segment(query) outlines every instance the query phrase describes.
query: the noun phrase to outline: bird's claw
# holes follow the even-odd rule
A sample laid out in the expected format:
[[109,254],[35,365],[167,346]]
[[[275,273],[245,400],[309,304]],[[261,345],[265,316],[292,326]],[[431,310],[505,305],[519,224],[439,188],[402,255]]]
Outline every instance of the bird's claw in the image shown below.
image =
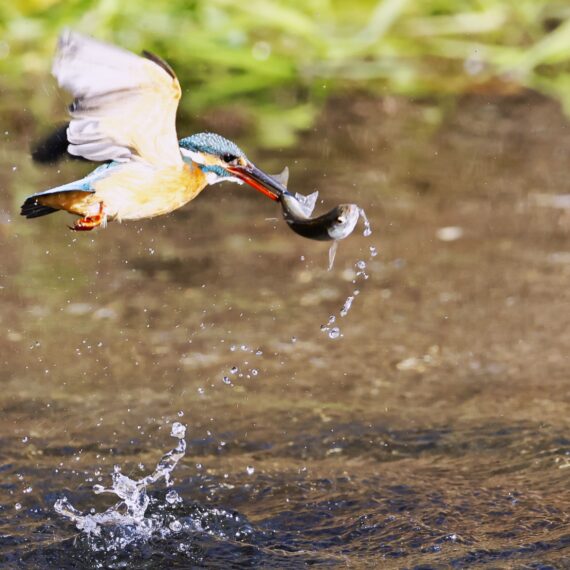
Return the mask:
[[107,223],[107,214],[106,214],[103,202],[100,202],[99,207],[99,213],[91,216],[87,216],[80,218],[74,222],[73,226],[68,226],[70,230],[77,231],[89,231],[99,227],[106,227]]

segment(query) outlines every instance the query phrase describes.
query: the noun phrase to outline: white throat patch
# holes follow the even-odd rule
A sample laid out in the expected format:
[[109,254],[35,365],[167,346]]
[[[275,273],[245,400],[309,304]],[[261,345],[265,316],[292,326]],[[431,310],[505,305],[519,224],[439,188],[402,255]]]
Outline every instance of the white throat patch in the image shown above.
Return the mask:
[[227,176],[221,177],[214,172],[209,172],[207,170],[204,174],[208,183],[208,185],[212,185],[219,182],[231,182],[239,184],[243,184],[243,181],[233,176]]
[[203,156],[200,154],[184,148],[180,148],[181,153],[183,157],[188,158],[193,162],[199,164],[205,164]]

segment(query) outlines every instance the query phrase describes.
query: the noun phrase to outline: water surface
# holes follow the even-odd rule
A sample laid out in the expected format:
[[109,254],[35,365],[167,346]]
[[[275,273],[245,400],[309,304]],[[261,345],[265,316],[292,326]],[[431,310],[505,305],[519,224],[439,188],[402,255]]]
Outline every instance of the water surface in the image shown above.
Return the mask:
[[[569,503],[570,462],[568,360],[570,340],[569,281],[570,276],[568,155],[570,128],[554,103],[529,96],[504,100],[464,99],[437,127],[431,105],[361,100],[331,104],[315,131],[289,152],[262,153],[248,147],[248,155],[270,173],[291,166],[291,188],[304,193],[320,190],[320,212],[339,202],[356,202],[366,210],[374,231],[368,239],[357,232],[340,244],[333,271],[327,272],[328,245],[301,239],[288,229],[275,205],[243,187],[215,186],[176,214],[138,223],[112,224],[104,231],[77,235],[67,230],[64,213],[29,222],[16,216],[18,205],[28,193],[80,176],[86,166],[69,163],[55,169],[33,167],[25,153],[29,138],[7,132],[1,152],[0,237],[2,253],[0,272],[0,562],[6,567],[119,567],[127,560],[137,567],[252,567],[513,568],[563,568],[570,558]],[[77,509],[100,512],[114,503],[113,497],[93,494],[93,484],[108,486],[115,463],[134,480],[149,474],[172,444],[171,425],[176,421],[186,424],[187,453],[171,476],[181,501],[172,510],[180,520],[203,520],[203,532],[172,533],[121,551],[94,550],[72,522],[54,512],[54,503],[65,495]],[[166,504],[164,484],[149,489],[152,510]],[[340,334],[320,331],[333,315]],[[355,297],[347,315],[339,315],[349,296]]]

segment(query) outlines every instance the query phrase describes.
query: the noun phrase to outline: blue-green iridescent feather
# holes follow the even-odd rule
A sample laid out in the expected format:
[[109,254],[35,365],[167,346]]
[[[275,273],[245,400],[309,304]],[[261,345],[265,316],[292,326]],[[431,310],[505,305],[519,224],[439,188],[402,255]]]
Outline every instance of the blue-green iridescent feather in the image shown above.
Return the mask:
[[190,151],[218,156],[229,155],[237,157],[244,157],[244,152],[234,143],[217,134],[205,132],[207,133],[198,133],[182,139],[178,142],[180,147]]

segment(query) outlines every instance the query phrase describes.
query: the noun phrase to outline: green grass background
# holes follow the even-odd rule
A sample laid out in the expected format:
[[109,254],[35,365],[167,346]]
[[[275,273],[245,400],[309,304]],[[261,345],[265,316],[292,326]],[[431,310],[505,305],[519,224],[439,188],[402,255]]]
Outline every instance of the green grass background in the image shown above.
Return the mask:
[[235,111],[252,127],[261,145],[286,146],[293,143],[297,132],[310,127],[320,106],[333,94],[349,95],[355,92],[441,98],[474,91],[508,94],[528,87],[555,97],[570,113],[570,3],[566,1],[530,0],[177,0],[65,0],[11,0],[0,4],[0,113],[14,129],[33,120],[48,124],[56,116],[63,118],[61,97],[48,73],[58,33],[67,26],[138,52],[148,48],[168,60],[177,72],[185,94],[180,108],[183,117]]

